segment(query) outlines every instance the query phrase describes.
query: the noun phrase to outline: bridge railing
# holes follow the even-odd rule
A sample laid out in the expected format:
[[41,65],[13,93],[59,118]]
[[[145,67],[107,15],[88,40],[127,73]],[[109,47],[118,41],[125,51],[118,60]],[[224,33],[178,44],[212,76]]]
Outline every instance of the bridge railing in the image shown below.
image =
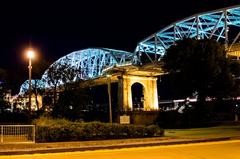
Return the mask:
[[6,143],[35,143],[35,125],[0,125],[0,142],[1,144]]

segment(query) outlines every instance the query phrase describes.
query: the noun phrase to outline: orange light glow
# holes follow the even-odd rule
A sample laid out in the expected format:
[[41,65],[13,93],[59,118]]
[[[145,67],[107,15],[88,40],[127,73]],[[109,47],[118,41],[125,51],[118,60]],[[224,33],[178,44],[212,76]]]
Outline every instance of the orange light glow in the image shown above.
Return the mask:
[[28,50],[27,53],[27,57],[30,59],[34,58],[34,54],[35,54],[33,50]]

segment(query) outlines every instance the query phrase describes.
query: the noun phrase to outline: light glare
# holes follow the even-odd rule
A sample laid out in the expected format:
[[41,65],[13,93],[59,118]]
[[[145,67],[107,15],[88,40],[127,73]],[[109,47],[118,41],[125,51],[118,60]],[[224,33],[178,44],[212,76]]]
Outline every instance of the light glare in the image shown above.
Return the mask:
[[27,53],[27,57],[31,59],[34,57],[34,51],[32,50],[28,50]]

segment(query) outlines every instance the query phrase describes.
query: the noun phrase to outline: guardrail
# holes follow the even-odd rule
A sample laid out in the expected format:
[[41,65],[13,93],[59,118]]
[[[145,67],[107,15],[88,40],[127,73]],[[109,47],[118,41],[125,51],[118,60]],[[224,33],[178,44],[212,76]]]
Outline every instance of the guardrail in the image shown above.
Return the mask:
[[3,143],[35,143],[35,125],[0,125],[0,141],[1,145]]

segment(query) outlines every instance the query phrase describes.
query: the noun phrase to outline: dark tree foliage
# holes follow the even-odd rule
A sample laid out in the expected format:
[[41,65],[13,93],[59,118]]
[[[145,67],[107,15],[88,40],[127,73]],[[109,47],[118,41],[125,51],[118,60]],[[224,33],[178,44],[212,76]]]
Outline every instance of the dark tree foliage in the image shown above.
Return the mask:
[[45,102],[44,104],[46,104],[50,106],[50,110],[52,110],[52,114],[54,117],[65,118],[72,120],[74,120],[82,118],[83,113],[87,110],[89,99],[88,92],[87,94],[86,89],[82,88],[79,87],[82,80],[79,78],[82,71],[70,65],[68,61],[66,61],[61,63],[56,63],[50,66],[47,73],[47,77],[46,81],[51,88],[50,89],[52,93],[52,95],[49,91],[44,98]]
[[163,68],[168,72],[172,80],[171,84],[174,89],[177,93],[175,94],[178,98],[180,96],[185,98],[190,96],[197,91],[199,100],[203,100],[206,96],[215,97],[224,97],[229,96],[233,89],[234,83],[232,76],[229,69],[229,62],[226,56],[226,52],[223,46],[219,43],[214,40],[208,39],[201,40],[191,39],[182,39],[184,40],[177,41],[176,45],[171,46],[167,51],[163,58],[164,64]]
[[232,93],[233,98],[234,97],[236,97],[240,95],[240,62],[237,60],[233,60],[232,62],[231,60],[230,66],[230,70],[232,73],[232,75],[234,79],[234,85]]
[[57,104],[56,103],[57,93],[58,89],[60,91],[67,91],[72,89],[75,88],[76,85],[74,84],[75,80],[80,80],[77,75],[80,75],[80,70],[77,69],[66,62],[64,63],[59,63],[51,65],[48,70],[47,75],[48,78],[46,79],[49,86],[50,86],[53,93],[53,105]]
[[11,94],[11,89],[13,86],[13,82],[12,82],[10,77],[11,77],[10,73],[8,70],[0,68],[0,123],[3,124],[7,124],[12,123],[10,124],[21,123],[27,123],[28,121],[28,119],[27,112],[21,111],[23,112],[17,112],[15,109],[12,113],[10,110],[11,110],[11,105],[6,97],[7,94]]
[[83,88],[77,88],[79,89],[66,90],[60,93],[59,98],[56,104],[53,109],[53,111],[52,113],[54,117],[62,118],[66,118],[71,120],[75,120],[83,118],[85,112],[90,110],[88,108],[89,99],[90,101],[87,90]]
[[37,79],[41,79],[44,72],[49,66],[50,64],[50,62],[42,59],[42,60],[37,61],[36,60],[34,65],[37,66],[31,71],[33,71],[32,74],[34,75],[32,75],[34,82],[32,85],[32,92],[35,96],[35,100],[38,112],[40,110],[39,107],[39,103],[37,99],[38,94],[39,95],[42,96],[44,92],[44,88],[41,88],[37,86],[41,84],[41,81]]
[[[193,39],[182,39],[184,40],[177,41],[176,44],[167,49],[166,53],[163,57],[163,69],[168,72],[165,84],[168,84],[174,99],[175,98],[186,98],[197,94],[198,102],[191,103],[191,107],[187,103],[183,103],[184,108],[181,114],[176,110],[168,112],[161,112],[158,121],[160,125],[165,125],[165,127],[194,127],[205,126],[215,124],[220,121],[226,121],[233,120],[235,110],[236,113],[236,105],[238,105],[237,101],[232,98],[240,95],[240,82],[239,78],[240,74],[240,62],[228,60],[224,46],[214,40],[208,39],[199,40]],[[212,101],[206,101],[206,97],[210,97]]]
[[4,113],[2,112],[6,111],[6,109],[10,107],[10,104],[6,101],[4,99],[6,91],[5,91],[4,87],[0,84],[0,113]]

